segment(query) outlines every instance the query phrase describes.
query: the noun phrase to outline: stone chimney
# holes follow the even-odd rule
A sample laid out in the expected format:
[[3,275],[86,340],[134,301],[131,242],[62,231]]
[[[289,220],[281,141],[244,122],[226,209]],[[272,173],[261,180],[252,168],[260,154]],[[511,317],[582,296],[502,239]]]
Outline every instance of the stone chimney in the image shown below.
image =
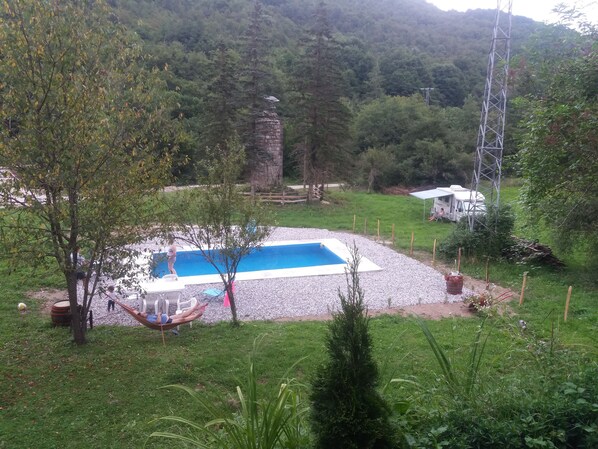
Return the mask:
[[279,100],[272,96],[264,97],[266,105],[265,109],[256,121],[256,143],[258,158],[253,168],[252,175],[252,184],[256,189],[265,190],[282,185],[283,155],[283,131],[282,122],[276,112],[276,104]]

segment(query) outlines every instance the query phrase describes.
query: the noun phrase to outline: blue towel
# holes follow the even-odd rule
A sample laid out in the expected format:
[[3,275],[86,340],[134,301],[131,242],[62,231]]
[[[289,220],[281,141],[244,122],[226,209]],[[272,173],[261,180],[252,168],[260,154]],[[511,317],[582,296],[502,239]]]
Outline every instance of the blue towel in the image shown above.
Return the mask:
[[225,291],[214,288],[210,288],[210,289],[205,290],[204,289],[203,294],[214,297],[222,296],[225,293],[223,292]]

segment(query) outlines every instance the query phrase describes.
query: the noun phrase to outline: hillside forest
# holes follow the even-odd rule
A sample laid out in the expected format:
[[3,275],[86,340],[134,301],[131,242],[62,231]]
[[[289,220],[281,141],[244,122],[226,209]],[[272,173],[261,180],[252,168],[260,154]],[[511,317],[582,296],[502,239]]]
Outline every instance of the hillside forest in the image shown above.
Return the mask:
[[[144,56],[136,59],[162,83],[153,85],[152,101],[169,103],[170,120],[154,151],[171,155],[171,183],[195,184],[206,168],[201,164],[209,147],[225,151],[232,141],[240,141],[246,150],[246,179],[263,157],[256,142],[256,122],[266,109],[275,111],[283,124],[284,178],[310,185],[336,181],[378,192],[392,186],[467,185],[471,180],[489,53],[496,16],[496,10],[442,11],[421,0],[106,0],[107,22],[122,29]],[[597,241],[598,206],[595,177],[597,159],[597,31],[576,8],[561,5],[559,24],[542,24],[521,16],[512,16],[507,114],[504,146],[503,175],[522,178],[525,182],[523,202],[530,214],[543,220],[566,240],[580,236]],[[4,108],[3,117],[17,117],[20,111]],[[6,58],[6,80],[13,67]]]
[[[179,142],[178,164],[175,169],[178,183],[194,182],[193,164],[183,162],[200,159],[204,148],[220,144],[234,131],[241,135],[248,150],[251,145],[248,129],[252,116],[266,106],[259,100],[267,95],[279,99],[276,109],[284,124],[285,175],[301,180],[301,166],[296,157],[305,132],[304,111],[313,94],[306,88],[313,47],[319,33],[325,34],[328,91],[320,94],[340,101],[332,109],[345,120],[346,129],[340,130],[338,146],[345,152],[344,163],[329,166],[327,180],[351,180],[365,184],[372,169],[377,173],[369,188],[377,189],[391,185],[466,183],[471,176],[488,57],[496,14],[495,10],[476,10],[465,13],[443,12],[422,0],[335,0],[324,3],[299,0],[218,0],[110,0],[117,18],[142,39],[149,65],[161,69],[169,90],[176,93],[178,108],[172,113],[182,119],[187,137]],[[552,27],[515,15],[512,25],[512,66],[511,97],[524,96],[540,88],[535,80],[548,48],[557,55],[561,50],[555,46],[572,33],[564,27]],[[510,112],[506,153],[515,154],[518,113]],[[429,89],[428,106],[422,89]]]

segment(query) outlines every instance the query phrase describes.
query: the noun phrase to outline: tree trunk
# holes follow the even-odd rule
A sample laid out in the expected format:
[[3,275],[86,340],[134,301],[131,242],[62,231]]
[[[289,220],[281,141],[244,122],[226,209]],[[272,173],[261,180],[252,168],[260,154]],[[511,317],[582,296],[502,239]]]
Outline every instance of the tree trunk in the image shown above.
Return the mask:
[[228,282],[225,284],[225,288],[229,299],[232,317],[232,325],[234,326],[238,326],[239,324],[237,317],[237,312],[235,300],[232,285],[233,280],[232,282]]
[[73,339],[76,344],[81,345],[86,343],[85,335],[86,325],[86,320],[81,315],[79,311],[77,293],[77,285],[76,272],[66,274],[68,295],[71,313],[71,327],[73,335]]

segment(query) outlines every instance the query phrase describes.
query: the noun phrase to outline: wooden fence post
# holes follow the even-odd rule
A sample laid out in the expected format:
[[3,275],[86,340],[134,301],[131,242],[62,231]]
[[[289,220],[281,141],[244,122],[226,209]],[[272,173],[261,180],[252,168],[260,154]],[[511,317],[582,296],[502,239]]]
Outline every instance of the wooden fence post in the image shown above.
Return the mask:
[[355,233],[356,223],[356,214],[354,214],[353,223],[353,233]]
[[391,239],[393,247],[395,244],[395,225],[393,222],[392,227],[392,234]]
[[434,239],[433,246],[432,264],[434,267],[435,263],[436,247],[437,243],[437,239]]
[[378,219],[377,222],[377,240],[380,240],[380,219]]
[[364,235],[367,235],[367,218],[368,217],[364,218]]
[[523,273],[523,278],[521,291],[520,295],[519,304],[521,306],[524,300],[524,293],[526,286],[526,282],[528,273],[527,271]]
[[414,236],[414,231],[412,231],[411,235],[410,252],[410,256],[414,255],[413,254],[413,250]]
[[462,248],[460,246],[458,249],[457,270],[457,273],[460,273],[460,269],[461,257]]
[[570,302],[571,295],[572,291],[572,286],[569,286],[567,295],[565,309],[564,316],[564,320],[566,323],[567,319]]

